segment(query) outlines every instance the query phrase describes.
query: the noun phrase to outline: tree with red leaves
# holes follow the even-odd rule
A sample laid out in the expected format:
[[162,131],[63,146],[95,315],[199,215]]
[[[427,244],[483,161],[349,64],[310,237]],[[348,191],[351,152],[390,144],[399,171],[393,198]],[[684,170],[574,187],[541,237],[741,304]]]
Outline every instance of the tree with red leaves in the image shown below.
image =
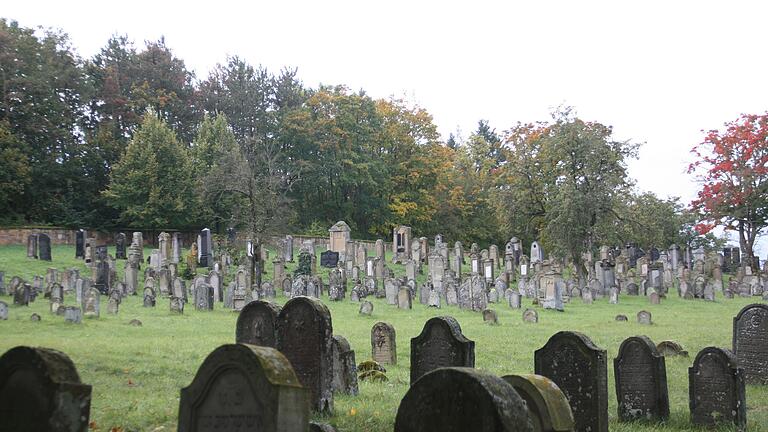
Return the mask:
[[738,232],[741,250],[746,254],[746,262],[753,263],[753,246],[757,237],[768,224],[768,113],[761,115],[743,115],[736,120],[725,124],[725,131],[712,130],[707,133],[703,141],[691,150],[698,160],[689,165],[688,173],[696,175],[702,185],[697,198],[692,203],[693,210],[699,211],[701,218],[695,229],[701,234],[705,234],[717,226]]

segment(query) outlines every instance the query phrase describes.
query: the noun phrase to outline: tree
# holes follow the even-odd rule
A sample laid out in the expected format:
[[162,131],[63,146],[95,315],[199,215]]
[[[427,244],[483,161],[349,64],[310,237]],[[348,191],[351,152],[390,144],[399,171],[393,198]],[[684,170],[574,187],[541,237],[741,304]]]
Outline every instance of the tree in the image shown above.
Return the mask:
[[692,203],[692,208],[700,214],[700,220],[695,229],[701,234],[707,233],[717,226],[738,232],[740,248],[746,256],[745,262],[753,263],[753,249],[755,240],[768,224],[768,113],[762,115],[744,114],[734,121],[725,124],[725,130],[709,130],[703,141],[691,150],[697,159],[688,167],[688,172],[695,175],[701,184],[698,196]]
[[26,144],[12,134],[7,121],[0,121],[0,208],[9,210],[0,218],[7,220],[17,213],[16,209],[21,205],[23,195],[31,182],[30,174],[31,169],[27,155]]
[[188,227],[193,216],[194,186],[191,176],[191,166],[186,148],[178,141],[174,132],[149,109],[144,116],[142,123],[117,164],[112,169],[109,188],[103,193],[111,205],[120,211],[120,218],[123,223],[136,228],[161,227]]

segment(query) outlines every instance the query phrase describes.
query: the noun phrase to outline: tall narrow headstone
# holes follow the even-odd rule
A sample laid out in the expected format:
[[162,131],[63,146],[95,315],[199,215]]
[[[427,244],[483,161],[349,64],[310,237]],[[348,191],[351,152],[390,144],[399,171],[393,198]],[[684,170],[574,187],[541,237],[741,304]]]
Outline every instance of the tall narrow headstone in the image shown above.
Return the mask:
[[557,384],[569,400],[574,416],[576,432],[608,432],[608,424],[607,352],[599,348],[585,335],[577,332],[561,331],[552,336],[544,346],[535,352],[535,374],[547,377]]
[[738,360],[739,364],[744,370],[744,381],[753,384],[768,384],[768,304],[751,304],[743,308],[733,319],[733,352]]
[[236,328],[236,342],[275,348],[277,345],[277,324],[278,316],[281,310],[279,305],[265,301],[257,300],[249,303],[243,308],[238,317]]
[[115,237],[115,246],[116,250],[115,255],[115,259],[127,259],[127,255],[126,251],[127,247],[127,241],[125,233],[118,233]]
[[474,349],[474,341],[468,339],[462,334],[460,325],[455,318],[448,316],[434,317],[426,322],[422,331],[419,335],[411,339],[411,354],[410,383],[412,384],[423,375],[435,369],[452,366],[459,367],[474,367],[475,360]]
[[48,261],[52,261],[51,250],[51,240],[49,236],[43,232],[38,235],[38,252],[40,260]]
[[75,259],[85,259],[85,230],[80,229],[75,232]]
[[27,239],[27,258],[33,258],[38,259],[38,234],[30,234]]
[[715,347],[707,347],[698,353],[694,361],[693,366],[689,368],[689,403],[691,414],[691,422],[696,425],[711,427],[730,423],[735,424],[740,431],[746,429],[746,409],[744,371],[738,364],[736,356],[728,350]]
[[198,250],[199,258],[199,263],[201,267],[213,267],[212,241],[210,229],[206,228],[201,231],[199,238]]
[[620,421],[634,421],[638,420],[659,421],[666,421],[669,416],[669,403],[666,374],[665,358],[659,352],[651,340],[645,336],[635,336],[627,339],[622,342],[617,356],[614,360],[614,371],[618,404],[618,413]]

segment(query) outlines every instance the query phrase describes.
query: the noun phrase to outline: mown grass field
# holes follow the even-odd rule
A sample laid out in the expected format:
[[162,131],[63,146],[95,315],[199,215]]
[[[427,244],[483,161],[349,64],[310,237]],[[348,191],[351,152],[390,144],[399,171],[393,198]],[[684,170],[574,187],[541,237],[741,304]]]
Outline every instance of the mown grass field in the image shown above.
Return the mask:
[[[681,431],[698,430],[689,424],[688,395],[688,369],[698,351],[707,346],[731,347],[732,317],[746,304],[761,302],[760,298],[724,300],[719,294],[716,302],[686,301],[673,297],[651,306],[646,298],[622,296],[618,305],[610,305],[606,298],[585,306],[580,300],[566,305],[566,312],[539,310],[539,324],[522,323],[522,310],[514,310],[502,303],[491,306],[498,312],[500,326],[485,325],[480,314],[460,310],[456,307],[430,309],[416,303],[411,311],[400,310],[382,300],[371,299],[375,306],[372,316],[359,316],[357,303],[324,301],[332,312],[334,333],[345,336],[355,350],[358,363],[371,357],[370,329],[378,320],[394,324],[397,334],[398,365],[387,367],[388,383],[361,383],[358,397],[336,396],[334,415],[317,419],[334,425],[341,431],[392,431],[398,404],[408,388],[410,339],[419,334],[425,321],[432,316],[451,315],[459,321],[465,335],[476,342],[476,367],[501,375],[512,373],[533,373],[533,352],[544,345],[549,337],[560,330],[576,330],[584,333],[608,352],[610,431]],[[183,316],[171,315],[167,299],[158,299],[157,308],[144,308],[140,296],[124,299],[118,315],[106,315],[106,297],[103,297],[101,318],[84,320],[82,325],[66,324],[62,318],[49,313],[47,300],[40,298],[29,307],[14,307],[10,296],[2,299],[11,305],[9,319],[0,323],[0,353],[18,345],[51,347],[66,352],[75,363],[83,381],[93,386],[93,399],[91,409],[92,431],[175,431],[180,389],[188,385],[205,356],[219,345],[234,342],[236,314],[217,305],[213,312],[197,312],[189,304]],[[632,335],[647,335],[656,343],[669,338],[680,343],[691,353],[689,358],[668,358],[666,363],[671,411],[670,421],[663,425],[629,424],[617,422],[613,362],[621,342]],[[74,259],[74,246],[54,246],[52,263],[27,259],[25,246],[0,246],[0,270],[4,270],[6,285],[15,274],[29,279],[36,274],[43,275],[48,267],[64,268],[79,267],[83,276],[88,274],[83,262]],[[768,431],[768,387],[747,386],[748,431]],[[637,312],[644,309],[653,313],[653,326],[641,325],[633,320]],[[614,322],[616,314],[628,315],[630,322]],[[28,319],[34,311],[42,316],[42,322],[32,322]],[[143,327],[128,326],[130,319],[141,319]],[[392,266],[397,276],[404,274],[403,266]],[[118,276],[122,278],[124,261],[118,261]],[[65,299],[65,304],[74,304],[73,294]],[[277,301],[282,304],[287,300],[279,293]],[[531,299],[524,299],[524,307],[531,307]],[[324,269],[323,279],[327,282],[327,273]],[[271,266],[266,279],[271,278]]]

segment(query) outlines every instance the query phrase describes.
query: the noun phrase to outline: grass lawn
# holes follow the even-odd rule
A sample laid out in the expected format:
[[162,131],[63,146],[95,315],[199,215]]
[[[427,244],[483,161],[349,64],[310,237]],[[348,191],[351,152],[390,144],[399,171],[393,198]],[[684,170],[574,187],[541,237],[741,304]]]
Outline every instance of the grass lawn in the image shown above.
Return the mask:
[[[512,373],[533,373],[533,352],[544,345],[549,337],[560,330],[576,330],[584,333],[608,353],[610,431],[678,431],[697,430],[689,424],[688,393],[688,369],[698,351],[707,346],[731,347],[732,318],[746,304],[761,302],[760,298],[724,300],[719,294],[716,302],[684,301],[675,296],[651,306],[646,298],[622,296],[618,305],[610,305],[605,298],[586,306],[579,300],[566,305],[566,312],[539,310],[539,324],[522,323],[522,311],[500,304],[490,306],[498,312],[500,326],[485,325],[480,314],[447,307],[437,310],[416,303],[411,311],[400,310],[381,299],[371,299],[375,306],[372,316],[359,316],[357,303],[323,300],[332,312],[334,332],[347,338],[355,351],[358,364],[371,356],[370,329],[378,321],[390,322],[397,329],[398,365],[387,367],[388,383],[360,383],[360,396],[336,396],[334,416],[317,419],[334,425],[341,431],[392,431],[398,405],[408,388],[410,339],[419,334],[425,321],[432,316],[451,315],[459,321],[465,336],[475,341],[476,367],[500,375]],[[86,319],[82,325],[66,324],[62,317],[49,314],[47,300],[40,297],[29,307],[15,307],[10,296],[3,299],[11,305],[8,321],[0,321],[0,353],[18,345],[51,347],[63,351],[74,361],[83,382],[94,386],[91,410],[92,429],[100,431],[171,431],[175,431],[180,389],[190,383],[203,359],[218,345],[234,342],[236,314],[217,305],[213,312],[198,312],[189,304],[183,316],[171,315],[167,299],[159,299],[156,308],[143,308],[140,295],[124,299],[118,315],[106,315],[106,297],[102,297],[102,316],[98,319]],[[678,341],[691,355],[687,358],[670,358],[666,361],[671,413],[670,421],[663,425],[625,424],[617,422],[613,360],[623,339],[635,335],[647,335],[656,343],[668,339]],[[75,260],[73,246],[53,246],[51,263],[27,259],[25,246],[0,246],[0,270],[5,271],[5,284],[16,274],[30,280],[34,274],[44,275],[47,267],[62,269],[80,267],[82,276],[90,274],[81,260]],[[768,431],[768,387],[746,386],[748,431]],[[644,308],[653,314],[653,326],[635,323],[635,314]],[[630,322],[614,322],[616,314],[628,315]],[[129,327],[128,322],[135,318],[144,322],[142,327]],[[28,319],[34,311],[42,316],[42,322],[32,322]],[[390,265],[398,276],[404,274],[404,267]],[[118,277],[122,279],[124,261],[118,261]],[[65,304],[74,304],[74,294],[65,298]],[[288,300],[279,293],[277,301],[282,304]],[[523,308],[531,306],[531,299],[524,299]],[[328,281],[327,270],[323,270],[323,280]],[[272,278],[270,264],[267,278]]]

